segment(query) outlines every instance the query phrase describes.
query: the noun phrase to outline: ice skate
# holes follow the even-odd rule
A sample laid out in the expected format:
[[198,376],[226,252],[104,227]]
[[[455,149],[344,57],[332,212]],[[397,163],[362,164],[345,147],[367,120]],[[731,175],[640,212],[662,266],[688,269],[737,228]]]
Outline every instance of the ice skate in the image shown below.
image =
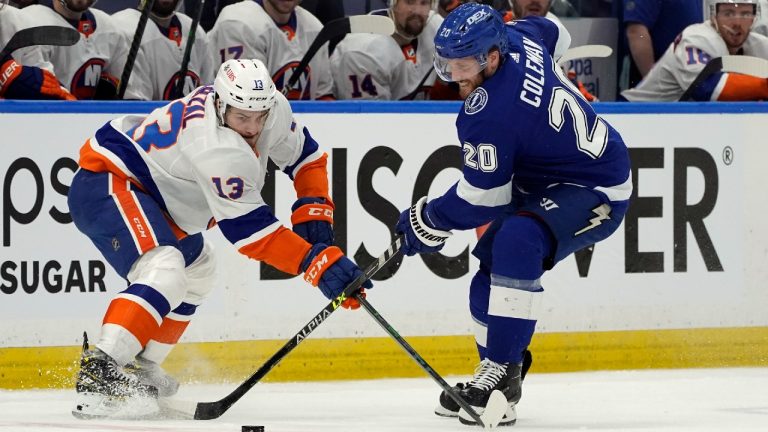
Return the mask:
[[159,364],[141,357],[137,357],[135,361],[127,364],[124,368],[126,372],[134,375],[138,378],[140,383],[156,388],[158,392],[158,397],[170,397],[174,395],[178,392],[179,382],[165,371]]
[[[516,415],[515,406],[521,397],[521,375],[522,365],[499,364],[485,358],[477,367],[473,379],[460,391],[459,396],[466,400],[478,415],[482,415],[492,391],[497,390],[501,391],[507,399],[508,406],[506,412],[497,426],[513,425],[516,421]],[[467,412],[461,409],[458,416],[461,423],[469,425],[476,425],[477,423]]]
[[127,373],[108,355],[97,348],[89,351],[86,338],[84,342],[83,351],[76,383],[77,398],[75,407],[71,412],[76,418],[89,419],[109,417],[116,418],[141,418],[152,417],[158,413],[157,394],[157,389],[152,386],[140,383],[138,377]]
[[[436,415],[444,417],[456,417],[459,415],[460,407],[444,390],[439,397],[439,403],[434,411]],[[521,382],[525,379],[526,374],[532,364],[532,355],[530,351],[526,350],[524,353],[523,363],[521,373]],[[458,394],[470,383],[459,383],[451,388]]]

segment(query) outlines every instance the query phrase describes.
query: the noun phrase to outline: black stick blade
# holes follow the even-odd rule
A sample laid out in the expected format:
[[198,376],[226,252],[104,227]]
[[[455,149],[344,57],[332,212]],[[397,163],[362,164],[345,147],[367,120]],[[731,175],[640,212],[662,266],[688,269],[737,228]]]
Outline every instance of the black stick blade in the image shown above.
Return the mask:
[[72,46],[80,39],[80,33],[72,28],[57,26],[39,26],[20,30],[14,34],[0,53],[0,57],[4,57],[21,48],[38,45]]

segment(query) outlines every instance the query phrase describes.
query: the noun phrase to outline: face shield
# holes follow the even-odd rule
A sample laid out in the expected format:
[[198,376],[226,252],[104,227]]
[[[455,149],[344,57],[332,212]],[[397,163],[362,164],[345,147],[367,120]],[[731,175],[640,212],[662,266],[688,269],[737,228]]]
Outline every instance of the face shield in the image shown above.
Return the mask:
[[471,78],[482,72],[486,68],[488,59],[487,54],[480,54],[473,56],[458,58],[445,58],[436,53],[434,57],[433,65],[437,74],[443,81],[450,82],[456,82]]

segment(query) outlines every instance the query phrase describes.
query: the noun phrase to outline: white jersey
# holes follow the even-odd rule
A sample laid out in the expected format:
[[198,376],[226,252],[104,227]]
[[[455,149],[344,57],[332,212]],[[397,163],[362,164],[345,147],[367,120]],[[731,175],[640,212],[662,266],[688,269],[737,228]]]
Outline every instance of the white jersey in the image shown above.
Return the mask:
[[768,37],[768,0],[759,0],[760,14],[754,27],[753,31]]
[[433,39],[444,18],[431,11],[423,31],[411,44],[401,47],[391,35],[359,34],[348,34],[335,48],[330,61],[334,84],[334,96],[340,99],[398,100],[414,92],[427,74],[430,73],[419,89],[421,100],[437,78],[432,65],[435,52]]
[[[678,40],[674,41],[652,68],[648,75],[633,89],[625,90],[622,94],[628,101],[677,101],[691,85],[710,59],[729,55],[728,49],[722,38],[709,21],[689,26],[683,31]],[[754,56],[768,59],[768,38],[755,32],[751,32],[742,47],[744,55]]]
[[100,79],[111,81],[116,89],[123,70],[129,47],[129,43],[124,33],[115,26],[109,15],[98,9],[88,9],[78,23],[72,24],[50,7],[41,5],[32,5],[21,10],[26,26],[41,26],[48,25],[73,27],[80,32],[80,40],[72,46],[39,46],[23,50],[23,56],[33,55],[27,51],[38,51],[42,57],[43,63],[28,65],[41,67],[53,72],[63,85],[78,99],[93,99]]
[[21,23],[22,17],[19,10],[14,7],[9,5],[6,5],[0,9],[0,49],[6,45],[11,38],[19,29],[25,27]]
[[[100,129],[86,144],[81,152],[80,164],[83,168],[98,171],[94,166],[111,167],[110,171],[124,178],[136,181],[158,202],[163,204],[171,218],[181,229],[190,234],[206,230],[215,219],[223,231],[242,225],[252,230],[241,238],[250,238],[254,235],[266,236],[280,227],[275,218],[255,218],[253,212],[272,212],[259,194],[265,182],[268,160],[272,160],[282,169],[293,175],[307,163],[319,159],[322,155],[314,141],[305,139],[302,126],[294,120],[289,103],[282,94],[278,96],[267,123],[274,122],[269,129],[264,130],[258,140],[255,151],[240,135],[231,129],[219,125],[214,106],[212,86],[205,86],[197,89],[185,97],[153,111],[147,116],[129,115],[115,119]],[[254,223],[254,219],[262,221],[261,225]],[[303,150],[306,141],[308,150]]]
[[[301,7],[296,8],[288,25],[279,27],[266,12],[261,5],[254,1],[243,1],[225,7],[219,15],[214,26],[209,33],[209,40],[215,65],[219,66],[225,61],[231,59],[258,59],[265,63],[278,90],[282,89],[311,44],[322,28],[320,21],[309,12]],[[307,68],[294,87],[295,91],[288,94],[288,99],[317,99],[332,95],[333,87],[330,71],[328,48],[326,43],[313,57]]]
[[[181,13],[175,13],[171,21],[168,29],[164,29],[150,19],[147,23],[126,90],[124,99],[155,100],[169,100],[176,85],[192,22],[191,18]],[[213,64],[205,31],[199,25],[196,30],[184,86],[184,94],[188,94],[197,87],[212,83],[214,75]],[[125,9],[112,15],[113,22],[124,31],[128,40],[132,41],[141,13],[135,9]]]

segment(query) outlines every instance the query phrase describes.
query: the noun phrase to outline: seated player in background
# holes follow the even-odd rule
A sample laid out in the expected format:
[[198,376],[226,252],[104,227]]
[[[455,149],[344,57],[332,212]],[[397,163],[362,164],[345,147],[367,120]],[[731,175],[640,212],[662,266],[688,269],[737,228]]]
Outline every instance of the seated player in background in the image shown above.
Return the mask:
[[[209,42],[215,65],[219,65],[229,59],[256,58],[266,64],[279,91],[284,91],[284,87],[314,39],[323,27],[319,20],[306,10],[299,6],[300,0],[256,0],[236,3],[225,7],[220,13],[214,26],[209,33]],[[288,100],[333,100],[333,83],[331,79],[328,46],[324,45],[311,60],[308,67],[303,71],[294,89],[286,93]]]
[[[91,351],[85,342],[76,383],[77,401],[73,414],[80,419],[129,414],[136,416],[151,415],[158,410],[156,397],[170,396],[177,392],[178,382],[159,367],[186,329],[196,310],[213,289],[215,260],[211,246],[200,233],[217,224],[223,236],[247,257],[267,263],[288,274],[300,274],[329,298],[336,298],[362,271],[333,243],[333,204],[328,194],[326,156],[307,130],[294,119],[288,100],[276,90],[265,65],[258,60],[229,60],[221,66],[212,86],[205,86],[146,115],[130,115],[115,119],[103,126],[81,147],[79,163],[68,197],[70,213],[77,228],[88,236],[119,275],[128,280],[129,286],[114,297],[104,315],[100,338]],[[260,195],[270,159],[292,179],[298,198],[292,209],[293,232],[283,226]],[[356,300],[348,297],[343,307],[360,307]]]
[[[670,46],[644,79],[634,88],[626,90],[620,94],[628,101],[678,101],[689,88],[710,60],[727,55],[746,55],[768,59],[768,38],[751,30],[756,21],[758,12],[757,0],[707,0],[709,19],[705,22],[688,26]],[[763,100],[768,99],[768,80],[742,74],[717,72],[706,79],[689,92],[692,99],[699,101],[730,101]]]
[[[0,59],[0,99],[31,99],[54,100],[74,100],[75,98],[66,90],[52,73],[39,67],[23,65],[9,54]],[[23,18],[18,10],[12,6],[8,5],[8,0],[0,0],[0,49],[6,45],[12,37],[20,28],[31,27],[31,25],[22,25]],[[43,63],[38,51],[32,51],[24,61],[39,64]]]
[[[500,14],[488,6],[467,2],[448,14],[435,39],[436,52],[435,69],[445,81],[456,81],[465,100],[456,122],[464,164],[460,180],[442,195],[430,200],[424,197],[402,212],[395,230],[404,235],[404,255],[439,252],[452,230],[469,230],[490,222],[491,226],[479,240],[473,252],[481,264],[469,287],[469,307],[476,331],[475,338],[481,362],[471,381],[456,386],[459,395],[481,414],[492,391],[499,390],[507,397],[508,409],[500,425],[516,422],[515,406],[521,398],[525,351],[530,344],[541,309],[543,293],[541,278],[544,272],[572,253],[607,238],[621,225],[633,189],[628,151],[619,133],[597,114],[554,62],[553,55],[566,49],[571,37],[549,20],[534,16],[505,25]],[[475,424],[444,391],[435,412],[442,416],[459,416],[461,423]]]
[[[184,80],[183,94],[177,96],[175,93],[184,54],[187,46],[192,20],[189,16],[176,11],[179,0],[155,0],[149,16],[150,21],[146,25],[125,94],[124,99],[153,100],[169,100],[184,96],[197,87],[212,82],[214,71],[206,33],[198,24],[188,65]],[[128,40],[132,40],[141,15],[137,9],[125,9],[112,15],[113,19],[125,33]]]
[[337,45],[331,58],[331,67],[334,83],[334,94],[337,99],[377,100],[424,99],[424,95],[431,87],[435,77],[432,67],[434,52],[433,38],[443,19],[433,11],[433,0],[390,0],[388,9],[371,12],[374,14],[389,15],[395,25],[395,32],[391,36],[368,34],[349,34]]
[[[505,22],[514,19],[522,19],[531,16],[537,16],[544,17],[554,22],[560,27],[564,27],[560,19],[550,10],[555,0],[508,0],[511,8],[510,12],[505,17]],[[571,68],[565,70],[568,78],[579,90],[588,102],[595,102],[599,100],[595,95],[591,94],[581,81],[577,79],[576,71]]]
[[100,10],[91,8],[96,0],[56,0],[48,5],[32,5],[20,10],[26,23],[36,26],[48,25],[73,27],[81,33],[80,41],[71,46],[40,46],[19,50],[21,55],[30,55],[29,51],[36,51],[42,58],[43,64],[24,63],[44,68],[54,73],[69,91],[78,99],[114,99],[115,97],[129,48],[129,43],[125,35],[113,22],[110,16]]

